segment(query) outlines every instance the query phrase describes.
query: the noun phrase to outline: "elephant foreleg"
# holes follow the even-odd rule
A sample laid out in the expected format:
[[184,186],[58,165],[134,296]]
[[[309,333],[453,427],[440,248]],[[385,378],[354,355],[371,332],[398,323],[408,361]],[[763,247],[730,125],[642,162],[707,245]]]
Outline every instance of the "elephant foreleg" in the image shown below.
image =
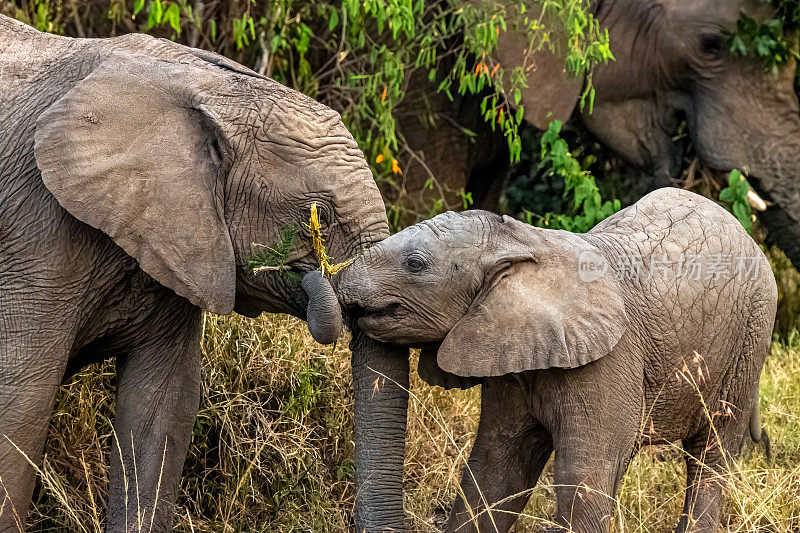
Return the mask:
[[30,304],[20,305],[0,300],[0,495],[0,532],[23,530],[35,483],[35,469],[40,463],[54,400],[66,363],[69,342],[55,329],[62,324],[53,317],[33,316]]
[[115,437],[112,447],[107,532],[140,531],[166,532],[170,529],[181,473],[199,404],[201,392],[200,310],[191,306],[166,319],[177,321],[167,336],[148,341],[118,359],[118,389],[116,402]]
[[462,471],[461,492],[452,509],[446,531],[453,532],[497,531],[505,532],[512,526],[529,499],[529,489],[534,487],[553,449],[550,435],[528,412],[523,391],[514,383],[498,380],[485,380],[482,391],[481,417],[477,436],[467,465]]
[[[548,402],[542,408],[543,423],[552,432],[555,450],[553,473],[557,507],[554,521],[556,525],[547,531],[562,531],[566,528],[581,533],[607,533],[618,511],[616,496],[640,435],[642,383],[635,378],[636,365],[616,358],[611,354],[591,364],[566,371],[553,371],[543,375],[533,388]],[[604,387],[588,387],[587,383],[602,383]]]

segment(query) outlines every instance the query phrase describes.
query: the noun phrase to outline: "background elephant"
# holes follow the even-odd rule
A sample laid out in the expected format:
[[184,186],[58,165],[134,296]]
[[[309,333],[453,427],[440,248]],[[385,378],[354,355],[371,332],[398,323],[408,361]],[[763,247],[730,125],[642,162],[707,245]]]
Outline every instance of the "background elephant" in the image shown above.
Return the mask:
[[[342,302],[360,316],[358,323],[368,335],[385,342],[423,346],[418,372],[428,383],[451,387],[483,383],[481,421],[467,468],[462,471],[463,499],[456,501],[447,531],[507,531],[521,512],[553,449],[557,530],[605,531],[614,515],[613,501],[632,454],[642,445],[681,441],[687,456],[688,478],[684,510],[678,530],[716,531],[724,482],[712,474],[726,474],[729,454],[736,456],[749,422],[754,439],[762,436],[757,405],[759,377],[770,343],[777,301],[776,283],[765,256],[734,217],[712,201],[681,189],[665,188],[652,193],[583,234],[541,229],[484,211],[449,212],[401,231],[365,252],[345,274],[340,286]],[[485,512],[485,505],[494,505],[493,519]],[[480,512],[472,527],[463,525]]]
[[[329,281],[305,275],[317,267],[305,225],[312,202],[317,204],[330,255],[342,260],[389,235],[384,206],[362,154],[336,112],[218,55],[139,34],[110,39],[73,39],[43,34],[0,15],[0,278],[0,484],[5,497],[0,514],[0,531],[16,530],[24,523],[34,484],[33,464],[39,462],[54,395],[61,381],[84,365],[113,355],[117,357],[116,437],[111,460],[108,531],[136,530],[143,522],[157,532],[169,529],[175,493],[199,400],[201,309],[224,314],[235,310],[250,317],[266,311],[319,317],[308,325],[317,339],[334,339],[341,312]],[[357,522],[360,529],[403,528],[401,474],[407,395],[398,385],[408,381],[407,351],[369,341],[356,327],[352,342],[356,416]],[[246,265],[255,243],[276,244],[290,225],[301,232],[285,263],[291,270],[252,275]],[[375,370],[395,380],[377,391],[372,388]]]
[[[597,92],[592,114],[587,107],[575,111],[585,80],[567,77],[562,59],[542,51],[526,57],[526,37],[501,31],[493,59],[509,73],[517,66],[536,64],[527,74],[528,87],[521,90],[525,121],[542,130],[552,118],[565,121],[571,118],[639,172],[642,193],[670,184],[679,176],[684,161],[678,144],[673,141],[683,120],[700,161],[712,169],[726,172],[736,167],[748,173],[750,183],[770,205],[760,216],[772,239],[796,265],[800,265],[800,111],[794,85],[796,61],[792,60],[769,73],[756,58],[734,56],[729,50],[724,32],[734,32],[741,13],[764,23],[773,9],[769,3],[752,0],[605,0],[593,4],[601,28],[608,30],[615,61],[594,68],[592,83]],[[473,138],[457,126],[473,129],[478,136],[492,138],[493,149],[502,153],[504,140],[479,118],[479,99],[465,95],[448,104],[444,95],[436,94],[436,86],[419,77],[409,91],[408,106],[432,110],[419,113],[413,125],[407,119],[404,131],[410,147],[420,155],[409,163],[404,186],[412,200],[422,195],[428,203],[440,191],[424,191],[423,185],[431,174],[440,179],[449,207],[461,206],[460,189],[471,191],[477,208],[496,209],[500,181],[508,168],[508,159],[484,153],[472,158]],[[431,113],[440,118],[434,127],[427,118]],[[485,172],[485,164],[492,163],[492,172]],[[510,7],[510,3],[488,2]]]

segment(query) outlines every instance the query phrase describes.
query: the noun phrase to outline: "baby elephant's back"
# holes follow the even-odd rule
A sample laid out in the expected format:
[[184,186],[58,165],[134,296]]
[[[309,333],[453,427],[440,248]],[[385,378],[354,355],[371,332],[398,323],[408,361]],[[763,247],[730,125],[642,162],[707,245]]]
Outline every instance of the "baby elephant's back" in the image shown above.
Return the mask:
[[655,191],[600,224],[590,232],[590,239],[603,251],[622,288],[631,325],[639,337],[647,340],[643,355],[655,375],[646,376],[647,381],[660,382],[675,377],[676,371],[689,367],[697,378],[697,368],[707,365],[705,386],[713,389],[726,388],[725,377],[735,375],[745,383],[755,367],[760,368],[769,343],[777,302],[776,284],[766,257],[737,220],[719,205],[699,195],[674,187]]

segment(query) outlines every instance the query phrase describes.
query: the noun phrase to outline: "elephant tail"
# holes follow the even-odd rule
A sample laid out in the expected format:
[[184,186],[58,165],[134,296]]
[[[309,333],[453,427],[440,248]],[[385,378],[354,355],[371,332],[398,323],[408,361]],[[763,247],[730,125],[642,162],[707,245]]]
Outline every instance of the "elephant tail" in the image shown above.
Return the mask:
[[769,437],[764,427],[762,426],[758,401],[756,403],[751,413],[749,424],[750,435],[754,443],[763,442],[766,457],[768,461],[771,460],[771,445]]

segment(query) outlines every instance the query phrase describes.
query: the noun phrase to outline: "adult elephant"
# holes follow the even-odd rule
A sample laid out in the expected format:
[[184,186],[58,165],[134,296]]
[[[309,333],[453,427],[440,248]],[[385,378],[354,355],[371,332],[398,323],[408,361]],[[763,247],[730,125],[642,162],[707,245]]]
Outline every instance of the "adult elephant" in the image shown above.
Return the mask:
[[[108,531],[168,530],[182,467],[200,398],[201,310],[255,316],[264,311],[289,313],[308,320],[315,338],[330,343],[338,334],[342,314],[330,282],[320,276],[304,224],[312,202],[317,203],[330,254],[344,259],[389,235],[384,205],[360,150],[334,111],[222,57],[138,34],[111,39],[73,39],[43,34],[0,15],[0,270],[0,493],[0,531],[23,528],[35,481],[33,466],[40,460],[56,390],[63,379],[84,365],[112,355],[117,357],[118,381],[108,504]],[[399,386],[408,383],[407,351],[370,341],[354,328],[352,341],[356,423],[357,523],[360,530],[403,529],[401,476],[407,397]],[[293,224],[301,233],[285,263],[296,276],[272,271],[254,276],[245,268],[254,242],[272,244]],[[390,378],[376,392],[374,371]]]
[[[760,217],[775,242],[783,249],[796,266],[800,266],[800,109],[793,85],[797,62],[784,63],[775,74],[766,71],[756,59],[733,56],[726,45],[725,31],[734,32],[741,13],[763,22],[770,16],[771,4],[754,0],[603,0],[593,3],[594,14],[603,29],[608,29],[615,61],[595,68],[592,81],[597,93],[592,114],[587,106],[574,115],[597,139],[643,173],[642,192],[670,184],[681,170],[682,155],[671,139],[683,118],[700,159],[713,169],[727,171],[736,168],[746,171],[754,188],[770,205]],[[422,151],[427,169],[412,161],[407,172],[406,187],[412,197],[428,179],[428,170],[445,182],[445,189],[456,191],[463,187],[472,191],[477,206],[492,208],[498,181],[504,173],[494,154],[476,154],[469,137],[457,131],[443,133],[418,122],[404,131],[412,149]],[[566,76],[563,59],[546,52],[527,54],[527,37],[513,33],[509,24],[509,32],[501,32],[493,58],[508,74],[518,65],[528,70],[528,86],[521,91],[525,121],[545,130],[552,117],[566,122],[573,114],[585,81]],[[444,97],[436,96],[431,99],[445,122],[460,121],[460,116],[478,116],[479,110],[473,99],[461,98],[449,105],[440,102]],[[451,195],[450,206],[460,203],[457,195]],[[459,167],[448,164],[454,158],[462,162]],[[435,86],[427,85],[425,93],[435,92]],[[494,150],[502,150],[495,135]],[[494,156],[489,173],[485,166]],[[463,106],[471,106],[471,113],[464,111]]]

